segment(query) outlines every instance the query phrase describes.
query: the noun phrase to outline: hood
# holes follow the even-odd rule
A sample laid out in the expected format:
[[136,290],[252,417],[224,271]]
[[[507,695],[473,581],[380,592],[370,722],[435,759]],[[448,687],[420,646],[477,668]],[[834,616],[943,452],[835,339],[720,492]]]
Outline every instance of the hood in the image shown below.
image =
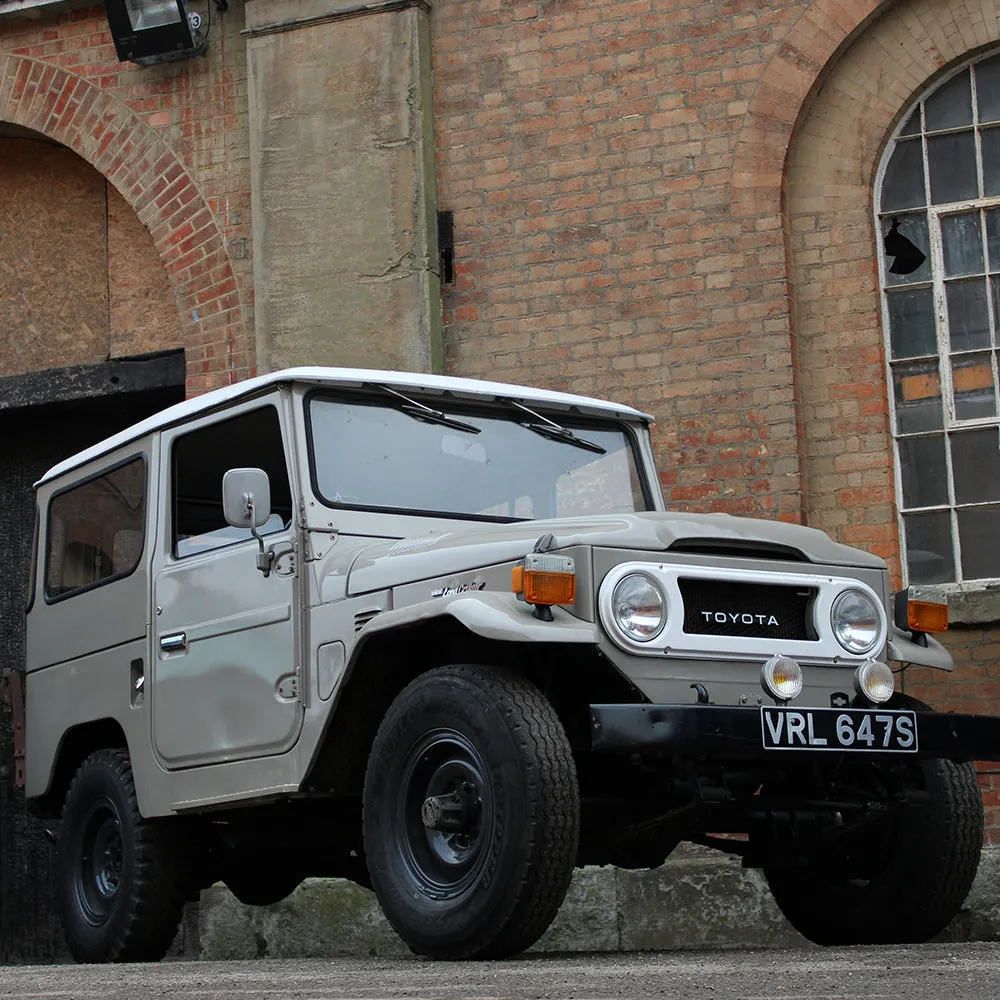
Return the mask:
[[820,530],[780,522],[718,514],[652,513],[529,521],[506,524],[486,523],[457,531],[374,544],[361,550],[349,571],[348,594],[358,594],[470,570],[523,557],[544,533],[554,535],[553,550],[582,545],[654,552],[698,550],[733,555],[754,555],[754,549],[768,549],[778,559],[802,560],[820,565],[862,568],[883,568],[885,561],[866,552],[836,543]]

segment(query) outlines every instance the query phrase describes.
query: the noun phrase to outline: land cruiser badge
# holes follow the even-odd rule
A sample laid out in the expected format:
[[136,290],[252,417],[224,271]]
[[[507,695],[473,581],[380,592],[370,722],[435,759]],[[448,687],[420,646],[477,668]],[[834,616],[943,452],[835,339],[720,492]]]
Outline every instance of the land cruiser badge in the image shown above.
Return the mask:
[[471,581],[437,588],[431,591],[430,597],[438,597],[451,596],[456,594],[477,591],[481,591],[486,589],[486,582],[478,578],[475,578]]

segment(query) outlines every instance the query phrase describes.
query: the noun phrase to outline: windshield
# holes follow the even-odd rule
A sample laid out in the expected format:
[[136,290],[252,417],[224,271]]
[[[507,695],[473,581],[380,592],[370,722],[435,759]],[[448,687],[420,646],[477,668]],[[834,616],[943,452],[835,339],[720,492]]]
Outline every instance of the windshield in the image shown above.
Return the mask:
[[541,428],[534,418],[510,403],[510,415],[453,407],[435,410],[431,418],[402,404],[314,395],[309,400],[311,462],[316,490],[329,505],[385,509],[497,520],[530,519],[636,512],[651,509],[644,494],[631,435],[618,422],[571,422],[556,414],[561,423]]

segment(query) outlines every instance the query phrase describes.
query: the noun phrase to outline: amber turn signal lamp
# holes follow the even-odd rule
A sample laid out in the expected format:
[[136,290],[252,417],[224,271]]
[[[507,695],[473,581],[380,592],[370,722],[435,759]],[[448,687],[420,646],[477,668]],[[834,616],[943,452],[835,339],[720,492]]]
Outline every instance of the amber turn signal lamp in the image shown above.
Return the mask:
[[907,615],[908,625],[911,630],[921,632],[945,632],[948,628],[948,606],[944,604],[915,600],[908,600]]
[[530,604],[547,606],[572,604],[575,600],[575,567],[571,558],[543,553],[533,553],[526,556],[524,564],[512,568],[512,591]]

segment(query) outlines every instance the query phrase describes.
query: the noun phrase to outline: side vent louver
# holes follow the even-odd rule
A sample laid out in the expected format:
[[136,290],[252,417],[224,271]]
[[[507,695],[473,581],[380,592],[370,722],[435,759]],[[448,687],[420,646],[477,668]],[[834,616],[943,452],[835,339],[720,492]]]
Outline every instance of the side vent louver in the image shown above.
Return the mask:
[[381,609],[371,609],[356,613],[354,621],[354,627],[355,633],[359,631],[369,622],[380,613]]

